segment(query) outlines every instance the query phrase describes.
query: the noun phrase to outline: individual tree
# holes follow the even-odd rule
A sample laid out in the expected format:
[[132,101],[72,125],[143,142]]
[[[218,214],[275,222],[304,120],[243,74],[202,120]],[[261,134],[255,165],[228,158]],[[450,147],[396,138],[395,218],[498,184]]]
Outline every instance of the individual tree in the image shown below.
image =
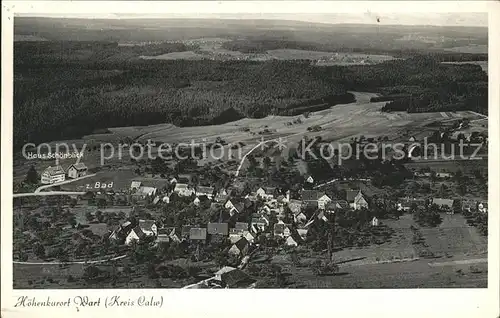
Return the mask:
[[31,184],[38,184],[39,182],[39,176],[33,165],[31,165],[30,168],[27,173],[25,180],[26,183]]

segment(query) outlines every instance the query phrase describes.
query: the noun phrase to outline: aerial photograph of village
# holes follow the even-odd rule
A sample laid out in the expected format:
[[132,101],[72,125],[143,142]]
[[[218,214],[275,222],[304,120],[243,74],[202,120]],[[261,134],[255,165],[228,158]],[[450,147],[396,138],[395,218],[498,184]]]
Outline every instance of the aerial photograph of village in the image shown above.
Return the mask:
[[76,17],[16,16],[14,20],[13,181],[13,289],[254,288],[294,289],[417,288],[486,288],[488,279],[488,37],[487,14],[464,13],[434,21],[431,14],[413,15],[411,20],[396,20],[389,15],[345,14],[321,15],[321,19],[299,15],[231,17],[221,16],[178,18],[153,16]]

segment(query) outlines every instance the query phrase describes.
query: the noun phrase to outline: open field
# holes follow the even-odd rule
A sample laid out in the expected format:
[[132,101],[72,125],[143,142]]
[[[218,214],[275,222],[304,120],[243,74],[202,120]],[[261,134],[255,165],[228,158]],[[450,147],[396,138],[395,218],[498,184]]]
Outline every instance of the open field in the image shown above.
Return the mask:
[[[233,122],[220,125],[191,127],[177,127],[171,124],[163,124],[139,127],[130,127],[110,128],[113,138],[129,136],[144,141],[148,139],[169,143],[190,142],[203,142],[203,138],[210,142],[220,137],[230,143],[241,141],[248,143],[257,143],[262,137],[267,140],[279,137],[290,137],[286,140],[299,140],[303,136],[320,136],[327,140],[347,140],[353,136],[366,135],[384,135],[396,138],[403,129],[413,128],[423,130],[426,125],[436,120],[436,113],[405,113],[401,112],[385,113],[379,111],[385,102],[369,103],[370,98],[378,95],[371,93],[352,92],[356,95],[356,102],[348,104],[337,105],[326,110],[311,113],[309,117],[304,119],[303,116],[270,116],[260,119],[252,119],[246,118]],[[454,118],[470,118],[471,120],[480,118],[479,116],[467,111],[453,113]],[[319,132],[308,132],[307,127],[318,125],[324,128]],[[302,117],[302,123],[285,126],[287,122],[293,121],[296,117]],[[270,133],[263,135],[257,134],[264,129],[268,129]]]
[[[376,264],[357,266],[341,265],[339,275],[329,276],[315,276],[308,268],[290,269],[292,275],[290,279],[294,284],[290,287],[303,288],[479,288],[487,288],[487,264],[483,262],[474,265],[482,271],[481,273],[472,273],[468,264],[462,264],[443,266],[430,266],[427,260],[417,260],[419,261],[384,264]],[[461,269],[462,273],[456,272]]]
[[[392,56],[386,55],[329,52],[315,51],[296,49],[280,49],[268,50],[264,53],[243,53],[239,51],[234,51],[222,48],[219,42],[214,42],[211,46],[209,41],[204,41],[197,52],[191,51],[166,53],[161,55],[153,56],[140,56],[140,58],[148,60],[167,60],[188,59],[192,60],[213,59],[236,60],[261,61],[276,60],[292,60],[299,59],[317,61],[319,65],[338,65],[361,64],[373,64],[394,59]],[[189,43],[194,42],[190,39]]]
[[444,62],[442,63],[449,64],[473,64],[481,66],[482,70],[488,73],[488,61],[471,61],[469,62]]
[[476,228],[468,225],[462,215],[459,214],[449,215],[444,214],[442,224],[436,228],[422,228],[421,230],[426,242],[429,246],[430,251],[437,255],[441,254],[462,255],[479,255],[487,252],[487,242],[486,238],[480,235]]
[[[76,149],[81,150],[84,143],[88,143],[82,161],[91,169],[101,167],[101,153],[98,148],[88,152],[89,148],[97,147],[98,143],[113,143],[116,149],[118,140],[128,137],[143,142],[149,140],[171,144],[178,143],[205,143],[214,142],[218,136],[231,145],[241,141],[246,144],[241,150],[244,154],[260,141],[284,137],[286,142],[298,142],[305,136],[311,137],[320,135],[325,141],[335,142],[348,141],[351,137],[368,136],[388,136],[390,141],[402,140],[402,135],[412,131],[417,131],[422,135],[429,134],[434,130],[426,125],[438,120],[444,122],[461,118],[468,118],[472,120],[477,120],[483,117],[468,111],[455,112],[445,117],[431,113],[412,113],[400,112],[386,113],[379,111],[385,102],[371,103],[370,98],[378,95],[372,93],[352,92],[356,98],[355,103],[337,105],[325,110],[311,113],[307,119],[303,116],[269,116],[259,119],[251,119],[247,118],[221,125],[188,127],[178,127],[171,124],[110,128],[110,134],[89,135],[80,140],[73,140],[63,141],[71,145],[75,144]],[[53,165],[53,161],[27,160],[18,155],[14,161],[14,180],[22,180],[33,163],[39,173],[48,166]],[[130,151],[126,147],[119,156],[119,148],[115,150],[115,154],[112,159],[106,160],[105,164],[112,169],[123,168],[130,164]],[[322,130],[318,132],[308,132],[307,128],[316,125],[322,126]],[[63,167],[67,168],[74,160],[67,159],[62,161]],[[290,125],[285,125],[298,117],[303,121]],[[221,160],[229,160],[229,154],[227,150]],[[157,149],[151,153],[156,157]],[[215,151],[215,157],[220,155]],[[58,143],[52,141],[51,145]],[[488,128],[478,127],[483,130]],[[83,184],[89,183],[85,180]]]

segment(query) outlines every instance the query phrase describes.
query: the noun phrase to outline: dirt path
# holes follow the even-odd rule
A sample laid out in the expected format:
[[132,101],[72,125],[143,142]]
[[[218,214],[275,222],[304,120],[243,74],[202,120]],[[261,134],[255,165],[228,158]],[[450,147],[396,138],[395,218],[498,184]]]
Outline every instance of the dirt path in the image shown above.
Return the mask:
[[78,261],[58,262],[31,262],[13,261],[14,264],[31,265],[61,265],[82,264],[95,264],[102,263],[110,261],[122,259],[128,256],[126,255],[123,255],[115,257],[108,259],[95,260],[87,261]]
[[85,175],[85,176],[73,179],[67,180],[60,182],[52,184],[45,185],[41,186],[36,189],[35,189],[34,193],[38,193],[43,190],[49,188],[56,186],[67,184],[77,181],[87,178],[95,176],[97,174],[88,174],[90,175]]

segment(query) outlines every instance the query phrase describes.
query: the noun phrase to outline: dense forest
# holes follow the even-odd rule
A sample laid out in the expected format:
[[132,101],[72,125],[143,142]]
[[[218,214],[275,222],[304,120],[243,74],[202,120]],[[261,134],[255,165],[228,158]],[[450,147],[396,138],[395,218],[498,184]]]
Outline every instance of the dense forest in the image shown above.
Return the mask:
[[[415,54],[410,58],[389,61],[373,65],[329,66],[315,67],[307,60],[254,62],[250,61],[174,60],[143,60],[136,57],[143,54],[182,51],[191,49],[183,44],[169,43],[127,47],[108,42],[24,42],[15,45],[14,77],[14,142],[17,147],[28,141],[39,142],[64,138],[77,138],[101,128],[118,126],[145,125],[170,122],[182,126],[220,124],[245,117],[258,118],[272,114],[291,115],[328,108],[333,105],[352,102],[354,97],[347,90],[377,92],[387,97],[388,102],[383,110],[434,111],[468,109],[487,113],[487,76],[479,66],[470,64],[441,64],[440,54]],[[397,95],[397,99],[392,101],[391,96]]]

